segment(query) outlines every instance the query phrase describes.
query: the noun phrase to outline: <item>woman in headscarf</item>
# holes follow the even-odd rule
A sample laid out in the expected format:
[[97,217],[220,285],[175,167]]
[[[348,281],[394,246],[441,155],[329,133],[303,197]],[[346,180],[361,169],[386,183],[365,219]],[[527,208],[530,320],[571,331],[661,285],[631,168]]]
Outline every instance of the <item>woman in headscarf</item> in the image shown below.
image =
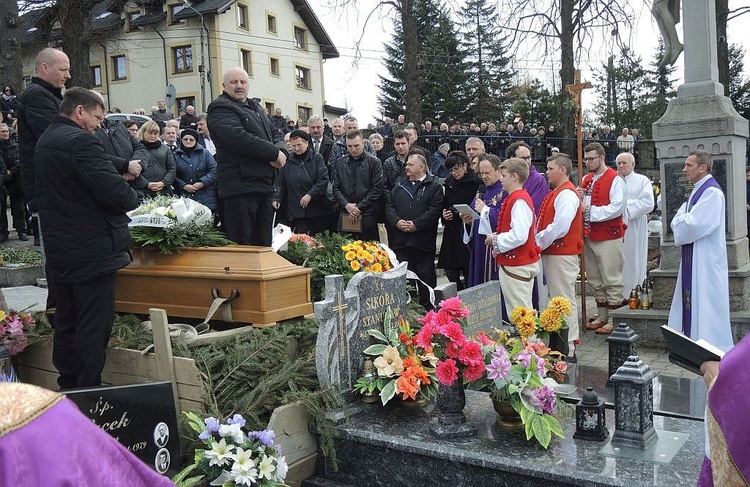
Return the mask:
[[175,150],[174,154],[176,165],[176,176],[174,182],[174,187],[176,194],[195,200],[209,208],[212,212],[216,213],[218,209],[216,187],[216,163],[212,155],[198,142],[198,134],[196,130],[188,128],[182,131],[180,138],[180,146]]

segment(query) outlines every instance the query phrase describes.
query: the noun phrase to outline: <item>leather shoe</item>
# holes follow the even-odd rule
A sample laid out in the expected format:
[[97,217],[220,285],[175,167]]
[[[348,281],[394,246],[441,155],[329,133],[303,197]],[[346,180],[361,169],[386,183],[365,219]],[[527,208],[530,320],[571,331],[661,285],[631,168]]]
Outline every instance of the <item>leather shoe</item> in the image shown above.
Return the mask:
[[28,241],[29,239],[27,235],[23,233],[19,233],[18,236],[18,240],[23,241]]

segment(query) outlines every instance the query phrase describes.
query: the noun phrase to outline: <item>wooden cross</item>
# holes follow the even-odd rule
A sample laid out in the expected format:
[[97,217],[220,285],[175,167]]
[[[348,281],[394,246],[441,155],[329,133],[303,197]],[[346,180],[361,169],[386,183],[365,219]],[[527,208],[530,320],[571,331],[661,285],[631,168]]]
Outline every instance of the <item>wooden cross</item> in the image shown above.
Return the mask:
[[340,355],[342,359],[346,357],[346,345],[345,322],[344,310],[348,308],[348,304],[345,303],[342,295],[342,291],[339,289],[337,297],[337,305],[331,308],[333,311],[338,312],[338,323],[340,346]]
[[[581,99],[583,90],[591,88],[591,83],[587,82],[581,82],[581,71],[576,68],[574,76],[574,83],[566,86],[566,90],[570,95],[576,107],[575,119],[578,161],[577,160],[578,176],[578,185],[580,188],[583,175],[583,161],[582,126],[582,110]],[[585,295],[586,283],[585,262],[583,252],[580,257],[581,292],[582,296],[581,317],[581,330],[585,331],[587,322],[586,303]]]

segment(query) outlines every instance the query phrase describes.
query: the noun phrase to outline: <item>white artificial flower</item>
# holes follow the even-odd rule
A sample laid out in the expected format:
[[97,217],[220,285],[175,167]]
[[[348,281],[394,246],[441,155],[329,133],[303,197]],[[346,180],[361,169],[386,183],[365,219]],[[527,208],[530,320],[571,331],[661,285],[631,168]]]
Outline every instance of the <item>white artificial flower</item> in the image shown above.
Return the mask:
[[209,459],[209,466],[223,466],[232,460],[232,452],[235,448],[235,445],[227,445],[226,440],[223,438],[218,442],[213,441],[211,450],[207,450],[205,453],[205,457]]
[[231,473],[232,479],[235,484],[252,486],[258,480],[258,470],[254,467],[252,462],[246,465],[241,465],[236,462],[232,468]]
[[276,468],[274,465],[274,458],[272,457],[264,456],[258,465],[259,477],[271,480],[274,472]]
[[284,456],[276,458],[276,469],[272,480],[276,482],[283,483],[288,471],[288,466]]
[[218,433],[221,437],[226,438],[230,438],[233,442],[237,444],[241,444],[244,442],[245,438],[240,424],[235,423],[230,425],[226,425],[224,424],[220,425]]
[[254,467],[256,462],[256,461],[252,459],[253,452],[252,449],[244,450],[240,447],[238,447],[235,454],[231,456],[235,463],[233,468],[237,466],[246,467]]
[[157,215],[162,216],[166,216],[169,210],[168,208],[163,206],[158,206],[154,211]]

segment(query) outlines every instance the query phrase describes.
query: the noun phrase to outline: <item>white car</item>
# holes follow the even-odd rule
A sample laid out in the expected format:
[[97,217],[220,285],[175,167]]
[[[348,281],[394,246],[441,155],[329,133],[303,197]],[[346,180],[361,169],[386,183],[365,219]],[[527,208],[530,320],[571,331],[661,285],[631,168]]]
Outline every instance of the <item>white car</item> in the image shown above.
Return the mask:
[[140,128],[145,122],[153,120],[149,116],[136,114],[126,113],[111,113],[106,115],[106,119],[114,123],[120,123],[126,120],[135,120]]

